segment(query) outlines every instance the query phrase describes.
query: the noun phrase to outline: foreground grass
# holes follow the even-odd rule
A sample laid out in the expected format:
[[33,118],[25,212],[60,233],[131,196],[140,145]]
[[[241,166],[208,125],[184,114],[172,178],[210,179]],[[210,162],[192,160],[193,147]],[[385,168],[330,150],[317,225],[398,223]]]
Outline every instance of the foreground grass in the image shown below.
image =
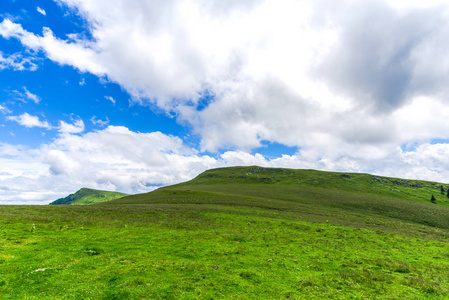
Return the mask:
[[[294,299],[400,299],[441,299],[448,296],[449,247],[445,232],[431,227],[417,226],[389,220],[383,229],[362,228],[324,223],[305,222],[291,212],[256,208],[207,204],[137,204],[133,205],[62,207],[0,206],[2,218],[0,222],[0,294],[5,299],[143,299],[279,299],[287,297]],[[395,231],[393,225],[412,228],[424,234],[420,237]]]

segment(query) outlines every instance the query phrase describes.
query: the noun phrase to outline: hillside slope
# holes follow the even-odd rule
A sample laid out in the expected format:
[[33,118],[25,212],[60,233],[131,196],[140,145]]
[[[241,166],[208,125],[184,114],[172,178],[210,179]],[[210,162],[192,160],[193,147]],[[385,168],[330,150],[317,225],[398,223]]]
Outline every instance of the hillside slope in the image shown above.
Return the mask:
[[[385,224],[385,219],[420,224],[440,228],[449,229],[449,205],[446,185],[440,183],[416,180],[409,180],[364,174],[328,172],[312,170],[302,170],[275,168],[236,167],[213,169],[205,172],[188,182],[162,188],[149,193],[130,196],[109,202],[105,205],[132,204],[210,204],[240,207],[257,207],[265,209],[289,211],[294,214],[300,214],[304,220],[318,222],[331,222],[337,224],[354,224],[366,226]],[[436,204],[429,202],[433,194],[437,200]],[[443,186],[444,194],[440,191]]]
[[[262,184],[272,187],[277,186],[286,186],[298,188],[313,188],[330,190],[339,190],[360,193],[378,195],[395,198],[407,199],[426,203],[429,202],[432,194],[436,197],[439,204],[448,205],[448,200],[447,193],[449,185],[433,182],[417,180],[413,180],[385,177],[367,174],[330,172],[311,170],[304,170],[273,168],[263,168],[255,166],[251,167],[241,167],[221,168],[209,170],[201,174],[192,180],[175,186],[177,187],[190,186],[199,187],[203,185],[207,191],[207,186]],[[440,193],[443,187],[444,194]]]
[[63,198],[58,199],[50,203],[50,205],[87,205],[102,202],[108,201],[121,198],[128,195],[123,193],[97,190],[86,188],[82,188],[75,193]]

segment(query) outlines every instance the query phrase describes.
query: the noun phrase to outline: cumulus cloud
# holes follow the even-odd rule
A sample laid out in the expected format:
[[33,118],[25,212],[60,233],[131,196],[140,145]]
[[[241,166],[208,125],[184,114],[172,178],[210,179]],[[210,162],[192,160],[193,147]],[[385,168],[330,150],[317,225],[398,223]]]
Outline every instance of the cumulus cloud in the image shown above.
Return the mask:
[[[329,83],[336,91],[344,93],[350,97],[363,100],[363,104],[370,105],[379,110],[393,110],[405,104],[411,97],[427,93],[435,94],[442,93],[447,95],[449,91],[441,79],[446,76],[449,69],[449,62],[443,54],[447,49],[446,40],[449,35],[449,23],[445,17],[449,6],[439,6],[426,9],[404,11],[395,9],[386,2],[378,1],[364,1],[344,5],[332,6],[332,10],[327,11],[328,17],[339,32],[338,37],[332,51],[322,62],[318,69],[322,79]],[[439,62],[436,66],[435,61]]]
[[85,128],[84,123],[81,119],[77,119],[73,124],[69,124],[63,121],[60,121],[60,125],[58,130],[63,134],[72,133],[79,133],[83,132]]
[[[168,1],[163,4],[154,2],[126,1],[116,0],[112,3],[83,1],[60,1],[76,9],[92,26],[92,32],[95,42],[77,39],[73,41],[56,39],[49,28],[44,28],[43,36],[35,35],[23,29],[21,25],[6,19],[0,24],[0,33],[6,38],[18,38],[23,45],[32,49],[45,51],[50,59],[62,64],[69,64],[83,71],[87,71],[99,75],[107,75],[110,79],[119,83],[133,95],[136,100],[153,101],[165,109],[175,109],[178,102],[196,103],[201,92],[206,88],[211,88],[215,92],[226,89],[228,85],[246,78],[273,72],[279,73],[284,72],[291,63],[296,64],[301,71],[315,48],[326,43],[326,38],[316,41],[311,41],[314,29],[297,29],[306,27],[308,8],[290,0],[284,5],[279,5],[274,1],[244,1],[240,5],[237,0],[224,5],[217,1]],[[277,19],[278,21],[267,24],[266,19]],[[295,34],[299,38],[291,39]],[[289,41],[295,42],[290,46]]]
[[[431,103],[444,101],[449,91],[445,82],[449,68],[446,47],[449,34],[449,23],[445,17],[449,7],[445,2],[432,2],[424,6],[418,2],[390,1],[342,1],[337,4],[332,1],[283,1],[265,0],[220,2],[179,0],[160,3],[117,0],[110,2],[79,0],[59,0],[61,4],[80,14],[90,26],[93,40],[86,40],[74,33],[65,40],[54,37],[50,28],[43,28],[43,35],[36,35],[23,29],[21,25],[5,18],[0,25],[0,34],[5,38],[16,38],[27,48],[44,51],[50,59],[99,76],[104,76],[124,87],[138,103],[153,102],[165,110],[176,113],[180,121],[190,123],[202,139],[201,150],[237,149],[246,150],[256,148],[265,140],[300,147],[308,147],[312,141],[324,144],[323,139],[334,142],[382,144],[396,139],[396,144],[403,142],[403,134],[394,130],[402,125],[392,116],[404,107],[412,107],[415,97],[428,97]],[[205,90],[215,97],[201,109],[197,109]],[[407,134],[410,142],[423,137]],[[385,129],[385,124],[391,126],[393,130]],[[429,130],[428,140],[434,134]]]
[[24,30],[20,24],[14,23],[9,19],[4,19],[0,24],[0,35],[7,39],[14,38],[20,40],[23,45],[30,49],[37,51],[41,50],[45,52],[48,58],[62,65],[73,65],[81,71],[88,71],[99,76],[104,75],[106,70],[98,63],[96,61],[98,57],[94,49],[90,48],[87,42],[80,45],[75,42],[71,42],[68,40],[61,40],[55,37],[50,29],[46,27],[43,28],[43,35],[39,36]]
[[47,121],[45,120],[41,121],[38,116],[34,116],[27,113],[25,113],[19,116],[8,116],[7,119],[11,121],[14,121],[21,125],[29,128],[36,127],[51,129],[51,127]]

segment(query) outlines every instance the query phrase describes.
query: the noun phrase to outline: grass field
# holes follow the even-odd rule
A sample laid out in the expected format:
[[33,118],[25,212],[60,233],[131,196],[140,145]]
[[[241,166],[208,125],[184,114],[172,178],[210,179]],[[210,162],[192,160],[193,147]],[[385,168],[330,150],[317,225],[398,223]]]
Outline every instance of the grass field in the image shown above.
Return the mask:
[[[346,174],[303,170],[269,169],[254,167],[238,167],[207,171],[191,181],[152,192],[87,206],[0,206],[0,299],[295,299],[449,299],[449,207],[438,183],[378,177],[366,174]],[[432,193],[437,199],[437,204],[429,203]]]

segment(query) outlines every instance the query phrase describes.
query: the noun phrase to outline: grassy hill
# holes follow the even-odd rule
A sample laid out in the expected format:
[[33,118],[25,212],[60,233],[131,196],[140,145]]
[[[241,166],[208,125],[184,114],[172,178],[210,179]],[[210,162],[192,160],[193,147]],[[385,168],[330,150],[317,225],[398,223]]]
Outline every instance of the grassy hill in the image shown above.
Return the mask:
[[[365,225],[379,223],[379,219],[383,217],[441,228],[449,229],[449,205],[446,185],[434,182],[401,179],[362,174],[327,172],[320,171],[250,167],[232,167],[209,170],[201,174],[191,181],[163,188],[147,194],[136,195],[112,201],[109,205],[119,204],[168,203],[216,204],[228,206],[244,206],[295,212],[300,213],[302,218],[311,221],[331,221],[337,224],[346,224],[352,222]],[[430,202],[432,194],[438,200],[435,204]],[[445,193],[441,193],[442,185]]]
[[[312,170],[301,170],[274,168],[246,167],[233,167],[231,168],[222,168],[210,170],[203,173],[191,181],[170,187],[196,186],[200,189],[206,189],[200,186],[213,186],[214,190],[220,186],[245,185],[243,186],[265,184],[272,188],[284,187],[288,186],[297,190],[304,190],[309,188],[326,190],[330,193],[334,190],[340,190],[355,193],[361,193],[410,200],[427,203],[433,194],[437,197],[439,204],[444,204],[448,206],[447,190],[449,186],[434,182],[383,177],[368,174],[327,172]],[[441,187],[443,187],[445,193],[441,195]],[[291,198],[298,198],[294,194]]]
[[[0,206],[0,293],[6,299],[26,299],[34,297],[41,299],[350,299],[447,299],[449,294],[449,208],[446,195],[441,194],[441,185],[445,190],[447,185],[431,182],[381,177],[372,175],[253,167],[234,167],[206,171],[191,181],[159,189],[150,193],[135,195],[87,206]],[[437,200],[436,204],[430,202],[432,193]]]
[[82,188],[75,193],[68,196],[64,198],[61,198],[50,203],[50,205],[87,205],[101,202],[105,202],[127,196],[127,194],[116,192],[105,191],[97,190],[86,188]]

